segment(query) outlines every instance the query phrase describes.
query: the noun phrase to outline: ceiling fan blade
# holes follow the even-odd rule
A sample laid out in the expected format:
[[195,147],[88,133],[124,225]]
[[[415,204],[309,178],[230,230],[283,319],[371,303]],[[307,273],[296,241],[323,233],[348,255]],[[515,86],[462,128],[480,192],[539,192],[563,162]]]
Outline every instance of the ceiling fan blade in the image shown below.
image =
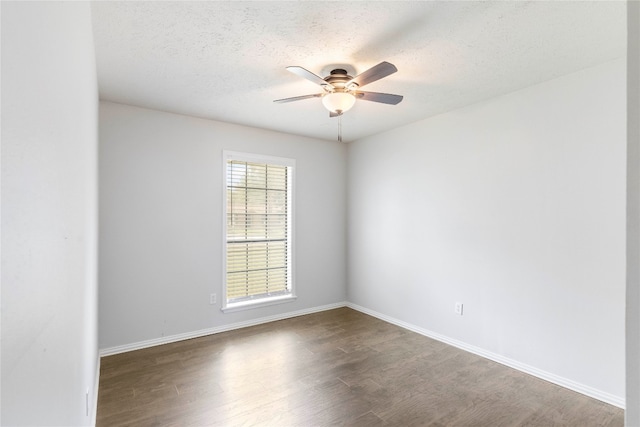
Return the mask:
[[352,84],[355,83],[360,87],[378,80],[385,77],[398,71],[396,67],[392,64],[385,61],[367,70],[355,77],[344,85],[347,87]]
[[281,99],[275,100],[272,102],[281,103],[285,103],[290,102],[307,99],[312,98],[316,98],[321,97],[324,95],[322,94],[313,94],[311,95],[306,95],[300,96]]
[[403,100],[403,96],[393,94],[370,92],[365,92],[359,91],[355,93],[358,100],[359,99],[381,103],[395,105],[399,103]]
[[322,86],[326,86],[333,89],[333,86],[319,76],[313,73],[302,67],[296,66],[290,66],[285,69],[301,77],[311,81]]

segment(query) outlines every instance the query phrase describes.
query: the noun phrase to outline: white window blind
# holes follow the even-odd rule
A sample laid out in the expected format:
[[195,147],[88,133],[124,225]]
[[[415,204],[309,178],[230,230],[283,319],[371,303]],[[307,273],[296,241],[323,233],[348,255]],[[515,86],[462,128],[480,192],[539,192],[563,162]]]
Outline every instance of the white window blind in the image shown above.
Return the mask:
[[288,295],[292,293],[290,259],[291,248],[290,241],[291,166],[233,159],[226,159],[226,303],[230,305]]

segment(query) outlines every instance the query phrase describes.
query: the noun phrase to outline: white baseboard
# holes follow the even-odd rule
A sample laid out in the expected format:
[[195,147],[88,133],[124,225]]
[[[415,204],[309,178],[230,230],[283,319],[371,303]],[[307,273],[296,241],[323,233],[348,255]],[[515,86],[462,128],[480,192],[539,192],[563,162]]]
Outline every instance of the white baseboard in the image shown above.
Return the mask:
[[100,357],[112,355],[146,348],[180,341],[219,333],[261,324],[300,316],[313,313],[330,310],[346,306],[347,302],[342,302],[275,315],[217,327],[204,329],[196,331],[174,335],[123,345],[102,349],[100,351]]
[[347,302],[346,306],[353,309],[414,332],[469,352],[547,381],[615,406],[624,409],[625,407],[625,398],[601,391],[596,389],[522,363],[488,351],[422,328],[399,320],[355,304]]

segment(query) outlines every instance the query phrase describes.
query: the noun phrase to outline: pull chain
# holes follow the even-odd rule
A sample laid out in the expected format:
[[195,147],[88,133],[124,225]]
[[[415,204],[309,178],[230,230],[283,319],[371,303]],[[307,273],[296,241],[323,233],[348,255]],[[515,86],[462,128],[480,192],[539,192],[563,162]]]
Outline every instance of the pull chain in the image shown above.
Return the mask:
[[338,141],[341,142],[342,142],[342,115],[341,113],[338,117]]

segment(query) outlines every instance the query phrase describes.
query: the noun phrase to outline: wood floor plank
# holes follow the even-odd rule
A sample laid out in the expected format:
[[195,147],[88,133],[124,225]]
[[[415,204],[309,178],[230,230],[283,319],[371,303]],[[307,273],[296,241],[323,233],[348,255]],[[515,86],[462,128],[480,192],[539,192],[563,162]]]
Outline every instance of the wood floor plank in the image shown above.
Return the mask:
[[624,426],[624,412],[620,409],[347,308],[341,308],[185,341],[104,357],[101,362],[97,427],[206,426],[447,426]]

